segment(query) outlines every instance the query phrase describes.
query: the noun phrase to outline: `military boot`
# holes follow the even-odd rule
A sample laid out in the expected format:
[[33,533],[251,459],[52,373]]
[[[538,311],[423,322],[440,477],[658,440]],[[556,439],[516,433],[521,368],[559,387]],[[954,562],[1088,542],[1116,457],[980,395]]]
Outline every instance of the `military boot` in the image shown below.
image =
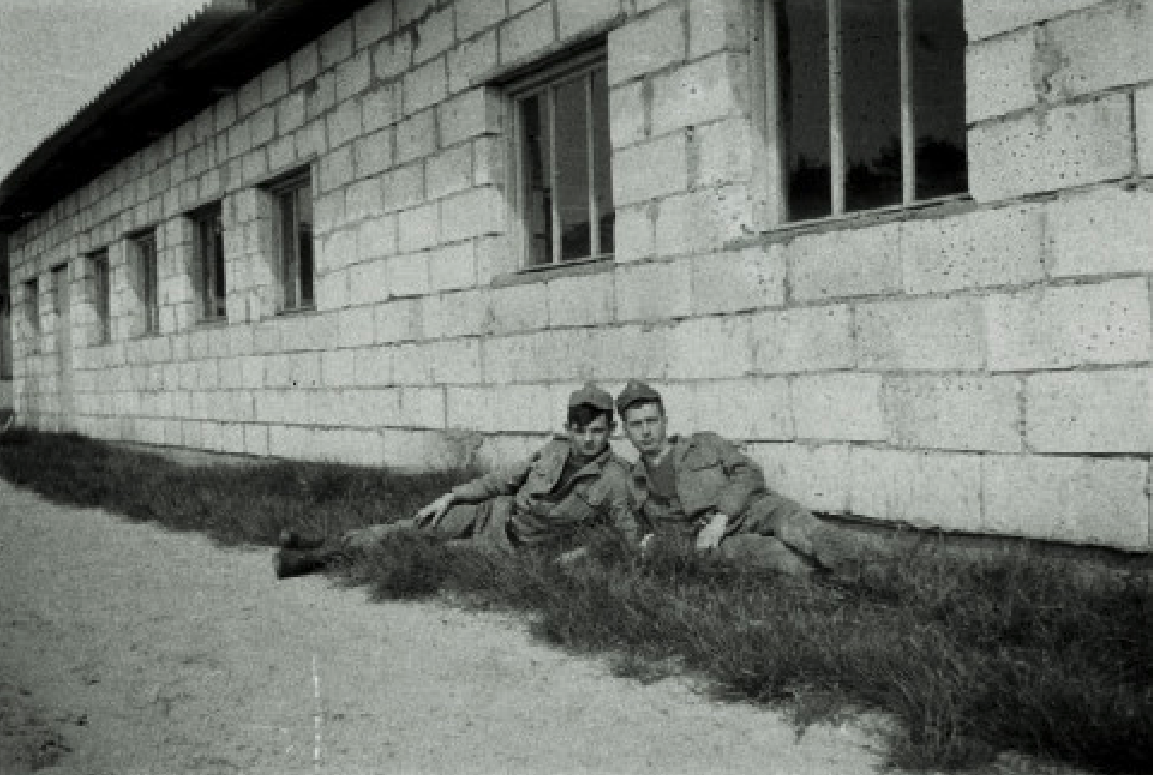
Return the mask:
[[305,549],[301,550],[286,548],[278,550],[274,558],[274,566],[278,580],[308,574],[325,568],[333,555],[333,550],[327,548]]
[[316,549],[322,547],[325,542],[325,538],[313,538],[305,537],[294,531],[286,528],[281,530],[278,536],[278,544],[281,548],[288,549]]

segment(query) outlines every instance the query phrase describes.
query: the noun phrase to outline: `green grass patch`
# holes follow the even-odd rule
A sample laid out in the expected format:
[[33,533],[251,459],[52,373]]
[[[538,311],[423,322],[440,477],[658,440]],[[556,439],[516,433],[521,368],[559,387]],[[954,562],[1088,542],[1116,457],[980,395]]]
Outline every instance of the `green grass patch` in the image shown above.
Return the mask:
[[[1121,775],[1153,772],[1153,586],[1146,574],[1106,570],[1045,556],[1027,546],[967,556],[928,540],[882,556],[861,554],[848,579],[807,581],[738,572],[680,546],[664,544],[642,562],[607,535],[595,535],[589,559],[564,570],[545,552],[526,552],[510,558],[451,548],[417,535],[399,535],[374,550],[350,556],[338,571],[351,583],[366,584],[381,601],[444,597],[466,606],[526,612],[539,638],[574,651],[608,655],[619,673],[645,681],[688,670],[706,678],[715,696],[790,709],[799,725],[848,713],[875,712],[885,715],[889,763],[910,770],[979,768],[1005,753]],[[408,516],[466,474],[413,476],[347,466],[289,463],[188,467],[145,452],[126,450],[74,436],[17,432],[0,440],[0,475],[60,503],[101,507],[180,530],[199,530],[224,543],[271,544],[282,527],[333,536],[350,527]]]

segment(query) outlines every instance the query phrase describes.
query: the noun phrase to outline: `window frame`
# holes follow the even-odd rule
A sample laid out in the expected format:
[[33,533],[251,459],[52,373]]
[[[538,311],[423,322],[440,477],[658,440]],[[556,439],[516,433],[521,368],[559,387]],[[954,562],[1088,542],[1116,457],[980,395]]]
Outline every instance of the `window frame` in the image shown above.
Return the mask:
[[971,199],[968,191],[920,199],[916,198],[916,136],[914,80],[910,42],[910,16],[913,0],[896,0],[899,71],[901,171],[901,202],[868,209],[850,210],[846,208],[848,171],[844,140],[842,41],[842,0],[824,0],[828,33],[827,49],[828,63],[830,169],[830,214],[813,218],[791,219],[789,213],[789,182],[787,136],[778,61],[779,41],[775,10],[780,0],[757,0],[755,7],[753,53],[758,82],[753,90],[753,106],[763,143],[760,164],[755,176],[756,188],[761,191],[763,219],[767,228],[787,228],[829,221],[838,221]]
[[[137,299],[142,308],[142,336],[148,336],[160,334],[159,316],[159,259],[158,240],[156,228],[129,235],[128,240],[131,245],[136,272]],[[150,244],[150,252],[144,248]]]
[[[223,209],[220,202],[215,202],[191,212],[188,216],[193,225],[193,249],[196,274],[196,297],[198,309],[197,321],[201,323],[227,322],[227,277],[223,233]],[[211,235],[205,234],[214,224],[217,232]]]
[[[310,249],[307,269],[304,265],[300,248],[299,209],[298,197],[301,190],[307,190],[315,218],[315,200],[311,166],[293,172],[263,186],[265,193],[272,199],[274,260],[277,285],[277,313],[311,312],[316,310],[316,248],[314,223],[309,233]],[[305,299],[305,273],[311,296]],[[286,221],[287,210],[291,211],[291,227]],[[287,247],[292,244],[291,255]]]
[[40,298],[39,277],[35,276],[23,281],[25,320],[30,329],[30,335],[36,340],[42,333],[42,327],[40,311]]
[[[615,212],[615,205],[605,212],[596,199],[597,188],[595,131],[591,74],[599,70],[607,71],[607,48],[603,43],[558,60],[505,84],[503,89],[509,130],[507,146],[511,219],[511,233],[515,241],[518,271],[539,271],[613,259],[613,252],[604,252],[601,243],[600,219],[608,212]],[[550,224],[551,242],[548,262],[532,263],[531,237],[528,218],[529,170],[525,161],[523,112],[521,106],[524,101],[535,96],[548,95],[546,103],[549,115],[549,154],[550,192],[557,191],[555,88],[580,78],[585,79],[585,109],[588,120],[586,128],[589,219],[589,255],[566,260],[562,258],[562,235],[559,197],[552,195],[547,215]],[[611,197],[611,141],[604,151],[609,157],[609,191]],[[611,121],[611,106],[605,113],[606,121]],[[609,91],[606,78],[605,100]],[[613,241],[615,247],[615,219]]]
[[109,344],[112,340],[111,307],[112,286],[111,275],[110,250],[106,247],[88,253],[86,257],[92,273],[92,306],[96,317],[97,327],[97,339],[96,344]]

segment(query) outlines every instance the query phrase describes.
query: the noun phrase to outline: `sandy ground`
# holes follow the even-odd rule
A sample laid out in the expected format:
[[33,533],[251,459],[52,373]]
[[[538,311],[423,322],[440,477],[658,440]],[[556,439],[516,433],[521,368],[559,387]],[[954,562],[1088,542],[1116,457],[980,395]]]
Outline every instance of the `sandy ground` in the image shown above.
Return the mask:
[[468,613],[438,604],[370,604],[361,589],[342,589],[317,576],[277,583],[271,571],[270,549],[222,549],[200,537],[127,522],[100,511],[58,507],[0,480],[0,775],[31,772],[38,763],[53,773],[517,773],[728,773],[853,775],[878,772],[879,760],[867,736],[852,726],[815,727],[799,738],[782,717],[749,706],[710,702],[679,679],[648,685],[611,676],[602,661],[572,656],[532,642],[521,622],[504,616]]

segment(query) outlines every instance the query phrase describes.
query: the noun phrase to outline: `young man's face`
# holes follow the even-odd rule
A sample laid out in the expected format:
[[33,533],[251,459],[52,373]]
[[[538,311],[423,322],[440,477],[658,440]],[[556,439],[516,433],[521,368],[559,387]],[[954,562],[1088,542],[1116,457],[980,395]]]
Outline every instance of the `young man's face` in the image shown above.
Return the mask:
[[608,444],[613,425],[605,415],[601,414],[583,427],[571,422],[567,427],[568,436],[574,452],[582,459],[590,460],[600,455]]
[[624,421],[624,430],[630,441],[642,456],[660,454],[664,449],[667,437],[667,419],[662,408],[656,403],[634,404],[626,410]]

